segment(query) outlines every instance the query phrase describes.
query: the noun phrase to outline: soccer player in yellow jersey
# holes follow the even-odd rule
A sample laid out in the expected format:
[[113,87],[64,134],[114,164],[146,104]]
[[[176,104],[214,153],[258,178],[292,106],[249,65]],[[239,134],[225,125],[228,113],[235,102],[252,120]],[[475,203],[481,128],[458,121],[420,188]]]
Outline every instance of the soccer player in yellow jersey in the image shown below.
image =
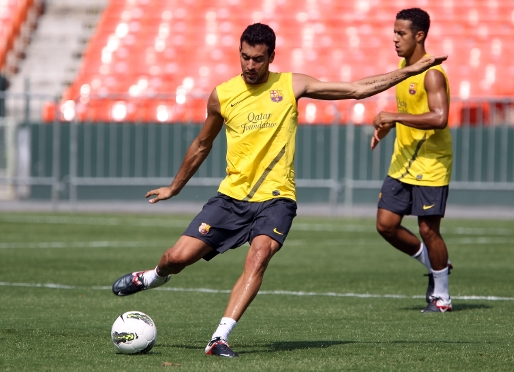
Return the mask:
[[351,82],[322,82],[305,74],[269,72],[269,66],[275,58],[275,34],[269,26],[257,23],[247,27],[240,38],[239,55],[242,73],[215,88],[210,95],[207,105],[207,117],[200,132],[187,151],[180,169],[170,185],[149,191],[146,196],[152,204],[173,197],[179,193],[209,154],[215,138],[225,125],[227,138],[226,177],[221,183],[217,195],[208,201],[173,247],[166,250],[155,269],[126,274],[117,280],[112,288],[115,295],[124,296],[162,285],[185,268],[203,258],[209,260],[221,253],[249,242],[250,244],[242,274],[233,287],[224,315],[205,350],[206,354],[227,357],[238,356],[228,345],[228,336],[258,292],[270,259],[282,247],[296,215],[296,198],[294,173],[295,138],[298,122],[297,101],[303,97],[327,100],[355,99],[364,98],[381,92],[408,78],[444,61],[446,57],[427,57],[410,66],[388,73]]
[[[422,73],[404,80],[396,86],[397,113],[381,112],[374,119],[375,132],[371,142],[372,150],[392,128],[396,128],[396,139],[388,175],[384,181],[379,198],[376,224],[378,232],[392,245],[399,250],[415,258],[427,267],[429,280],[426,298],[428,305],[421,312],[444,312],[453,310],[448,289],[448,274],[452,267],[448,260],[448,251],[440,232],[440,224],[445,212],[452,166],[452,142],[450,132],[447,125],[449,108],[449,86],[447,77],[441,66],[435,66]],[[400,68],[407,68],[427,57],[425,42],[430,24],[430,17],[425,11],[418,8],[404,9],[397,14],[394,26],[394,42],[397,54],[401,57]],[[401,224],[405,214],[418,216],[419,233],[423,242]]]

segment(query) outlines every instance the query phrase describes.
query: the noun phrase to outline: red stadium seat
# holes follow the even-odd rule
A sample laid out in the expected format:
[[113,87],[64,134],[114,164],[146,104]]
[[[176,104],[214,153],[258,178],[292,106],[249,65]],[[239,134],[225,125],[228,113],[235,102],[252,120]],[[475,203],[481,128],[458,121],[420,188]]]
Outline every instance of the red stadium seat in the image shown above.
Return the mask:
[[14,48],[16,38],[19,36],[22,26],[27,17],[29,9],[33,4],[33,0],[20,0],[16,1],[3,1],[0,5],[0,69],[5,65],[8,53]]
[[[268,23],[277,31],[277,55],[270,69],[306,73],[323,80],[354,80],[397,68],[399,61],[392,42],[394,19],[400,8],[394,0],[382,0],[373,2],[381,11],[371,8],[371,2],[326,0],[318,3],[289,0],[270,2],[231,1],[230,6],[223,0],[180,1],[165,0],[159,1],[110,0],[84,55],[83,63],[75,81],[63,95],[65,100],[74,99],[79,107],[85,107],[83,117],[89,120],[112,120],[112,108],[118,101],[102,102],[96,99],[113,94],[128,96],[129,101],[119,101],[116,107],[117,119],[154,122],[202,121],[205,117],[205,99],[191,99],[195,95],[208,95],[216,85],[240,73],[237,52],[240,34],[247,25],[258,21]],[[449,53],[449,58],[444,65],[448,72],[452,95],[465,97],[502,96],[514,94],[513,71],[509,64],[514,56],[514,26],[512,4],[507,0],[490,1],[465,0],[451,2],[435,1],[427,2],[425,7],[431,15],[432,26],[427,43],[428,50],[434,54]],[[327,124],[334,121],[364,123],[371,121],[386,99],[371,101],[334,103],[314,102],[308,107],[300,105],[300,119],[302,123],[317,122]],[[190,84],[185,103],[179,105],[174,97],[186,81]],[[459,121],[460,109],[457,104],[450,114],[450,122]],[[394,90],[385,94],[394,108]],[[90,96],[86,98],[80,88],[85,86]],[[148,83],[137,83],[145,76]]]

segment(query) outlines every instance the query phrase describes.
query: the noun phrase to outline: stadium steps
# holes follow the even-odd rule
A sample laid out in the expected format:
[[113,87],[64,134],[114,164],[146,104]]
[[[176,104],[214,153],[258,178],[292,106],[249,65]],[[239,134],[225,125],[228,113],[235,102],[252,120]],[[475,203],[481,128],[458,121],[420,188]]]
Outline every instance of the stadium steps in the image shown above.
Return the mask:
[[38,26],[34,33],[30,44],[26,49],[25,53],[26,57],[19,65],[19,73],[13,77],[11,84],[11,92],[25,92],[27,82],[29,92],[53,95],[60,95],[73,80],[77,73],[78,67],[81,62],[82,52],[95,28],[99,17],[108,0],[54,0],[47,2],[44,14],[40,17]]
[[21,0],[17,1],[4,1],[0,2],[0,67],[5,75],[10,78],[12,74],[17,73],[17,66],[19,59],[23,57],[23,51],[26,45],[29,41],[31,32],[35,28],[42,4],[42,0]]

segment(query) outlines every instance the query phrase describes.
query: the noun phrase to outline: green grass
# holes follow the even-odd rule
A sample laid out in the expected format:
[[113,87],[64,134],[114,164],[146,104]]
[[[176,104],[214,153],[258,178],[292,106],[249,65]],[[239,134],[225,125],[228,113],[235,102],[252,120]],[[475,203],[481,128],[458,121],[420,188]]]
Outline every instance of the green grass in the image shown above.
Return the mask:
[[[173,278],[166,286],[126,298],[115,297],[110,290],[111,283],[126,272],[154,267],[164,250],[174,243],[192,216],[84,214],[46,214],[0,213],[0,371],[13,371],[308,371],[512,371],[514,364],[513,221],[444,219],[444,235],[455,268],[450,277],[450,289],[455,311],[445,314],[421,314],[426,286],[423,266],[389,246],[377,235],[372,219],[297,218],[285,246],[271,261],[261,291],[232,333],[230,342],[241,358],[228,360],[205,356],[203,350],[223,313],[231,287],[241,272],[247,246],[231,251],[208,262],[200,261]],[[157,343],[148,355],[129,356],[117,353],[110,339],[110,328],[117,316],[127,310],[139,310],[151,315],[159,329]],[[406,219],[407,225],[415,229],[415,219]],[[220,292],[200,292],[201,287]]]

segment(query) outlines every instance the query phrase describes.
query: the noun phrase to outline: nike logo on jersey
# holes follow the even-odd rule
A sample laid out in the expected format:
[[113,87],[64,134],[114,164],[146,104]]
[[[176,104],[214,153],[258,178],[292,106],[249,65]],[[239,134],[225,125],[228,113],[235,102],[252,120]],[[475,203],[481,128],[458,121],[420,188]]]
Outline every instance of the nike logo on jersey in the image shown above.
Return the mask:
[[433,203],[432,205],[428,205],[430,206],[423,205],[423,210],[427,210],[435,206],[434,205]]
[[277,234],[282,235],[284,234],[280,232],[275,228],[274,227],[273,232],[275,232]]
[[233,103],[229,106],[233,107],[243,101],[241,100],[239,101],[238,101],[234,103]]

